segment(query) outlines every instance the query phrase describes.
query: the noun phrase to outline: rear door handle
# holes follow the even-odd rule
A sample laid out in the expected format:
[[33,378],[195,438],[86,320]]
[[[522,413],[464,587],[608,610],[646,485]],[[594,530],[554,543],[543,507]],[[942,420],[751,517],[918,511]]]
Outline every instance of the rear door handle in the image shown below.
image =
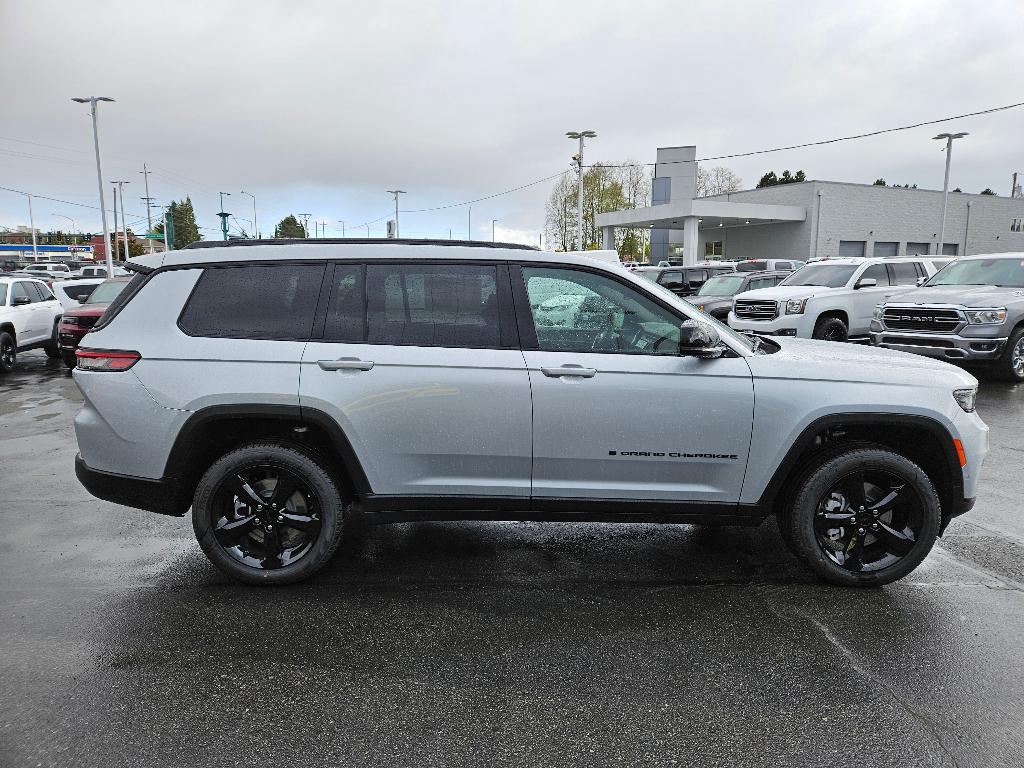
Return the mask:
[[353,370],[368,371],[372,369],[374,365],[374,361],[365,361],[355,358],[341,358],[333,360],[318,360],[317,363],[320,368],[325,371]]
[[568,364],[563,366],[555,368],[543,367],[540,369],[544,376],[556,378],[565,377],[591,378],[596,375],[597,370],[593,368],[584,368],[579,365]]

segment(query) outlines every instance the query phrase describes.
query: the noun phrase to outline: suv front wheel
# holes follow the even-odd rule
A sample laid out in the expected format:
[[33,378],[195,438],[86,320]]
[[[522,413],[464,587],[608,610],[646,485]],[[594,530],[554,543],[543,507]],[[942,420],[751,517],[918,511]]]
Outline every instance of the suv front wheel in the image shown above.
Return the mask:
[[273,442],[258,442],[242,446],[224,455],[209,468],[198,484],[193,503],[193,526],[200,545],[210,560],[226,574],[248,583],[275,585],[295,582],[309,577],[329,561],[340,543],[345,503],[334,480],[319,461],[299,447]]
[[939,531],[941,510],[935,486],[922,469],[905,457],[881,446],[860,446],[834,455],[809,473],[798,486],[786,518],[778,522],[786,528],[784,537],[804,563],[827,581],[846,586],[881,586],[906,576],[922,562],[932,548]]

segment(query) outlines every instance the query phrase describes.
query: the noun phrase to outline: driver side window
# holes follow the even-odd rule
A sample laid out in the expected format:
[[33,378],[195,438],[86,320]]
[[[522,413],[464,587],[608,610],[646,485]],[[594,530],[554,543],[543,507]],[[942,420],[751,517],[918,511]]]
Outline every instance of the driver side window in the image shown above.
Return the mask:
[[633,289],[602,275],[573,269],[523,267],[523,276],[540,349],[544,351],[677,355],[679,348],[679,326],[681,319]]

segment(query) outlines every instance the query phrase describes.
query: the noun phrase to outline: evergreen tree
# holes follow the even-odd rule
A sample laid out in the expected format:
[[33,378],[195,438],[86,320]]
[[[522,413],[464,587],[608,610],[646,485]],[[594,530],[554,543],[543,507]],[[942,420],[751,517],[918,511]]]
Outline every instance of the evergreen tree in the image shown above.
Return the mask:
[[[173,226],[173,240],[172,247],[179,250],[192,243],[203,239],[199,231],[190,197],[186,197],[184,201],[172,201],[168,207],[172,218]],[[163,221],[154,226],[154,233],[163,234],[164,228]]]
[[886,182],[884,178],[877,178],[873,183],[873,185],[880,186],[886,186]]
[[288,215],[279,222],[275,229],[275,238],[306,238],[307,234],[303,226],[294,215]]

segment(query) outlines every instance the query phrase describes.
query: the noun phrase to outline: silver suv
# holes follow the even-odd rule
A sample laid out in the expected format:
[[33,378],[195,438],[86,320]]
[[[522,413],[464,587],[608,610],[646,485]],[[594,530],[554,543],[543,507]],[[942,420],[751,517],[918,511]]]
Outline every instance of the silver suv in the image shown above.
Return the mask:
[[951,518],[971,508],[987,446],[987,428],[974,411],[977,380],[943,362],[897,352],[803,340],[747,337],[716,322],[667,290],[606,263],[514,246],[420,241],[308,241],[218,243],[135,259],[135,276],[80,347],[74,377],[86,400],[76,418],[78,478],[94,496],[178,517],[191,508],[194,530],[207,556],[225,572],[251,583],[278,584],[305,578],[326,564],[350,523],[451,519],[634,521],[753,526],[774,515],[787,545],[818,575],[838,584],[868,586],[899,579],[920,564]]

